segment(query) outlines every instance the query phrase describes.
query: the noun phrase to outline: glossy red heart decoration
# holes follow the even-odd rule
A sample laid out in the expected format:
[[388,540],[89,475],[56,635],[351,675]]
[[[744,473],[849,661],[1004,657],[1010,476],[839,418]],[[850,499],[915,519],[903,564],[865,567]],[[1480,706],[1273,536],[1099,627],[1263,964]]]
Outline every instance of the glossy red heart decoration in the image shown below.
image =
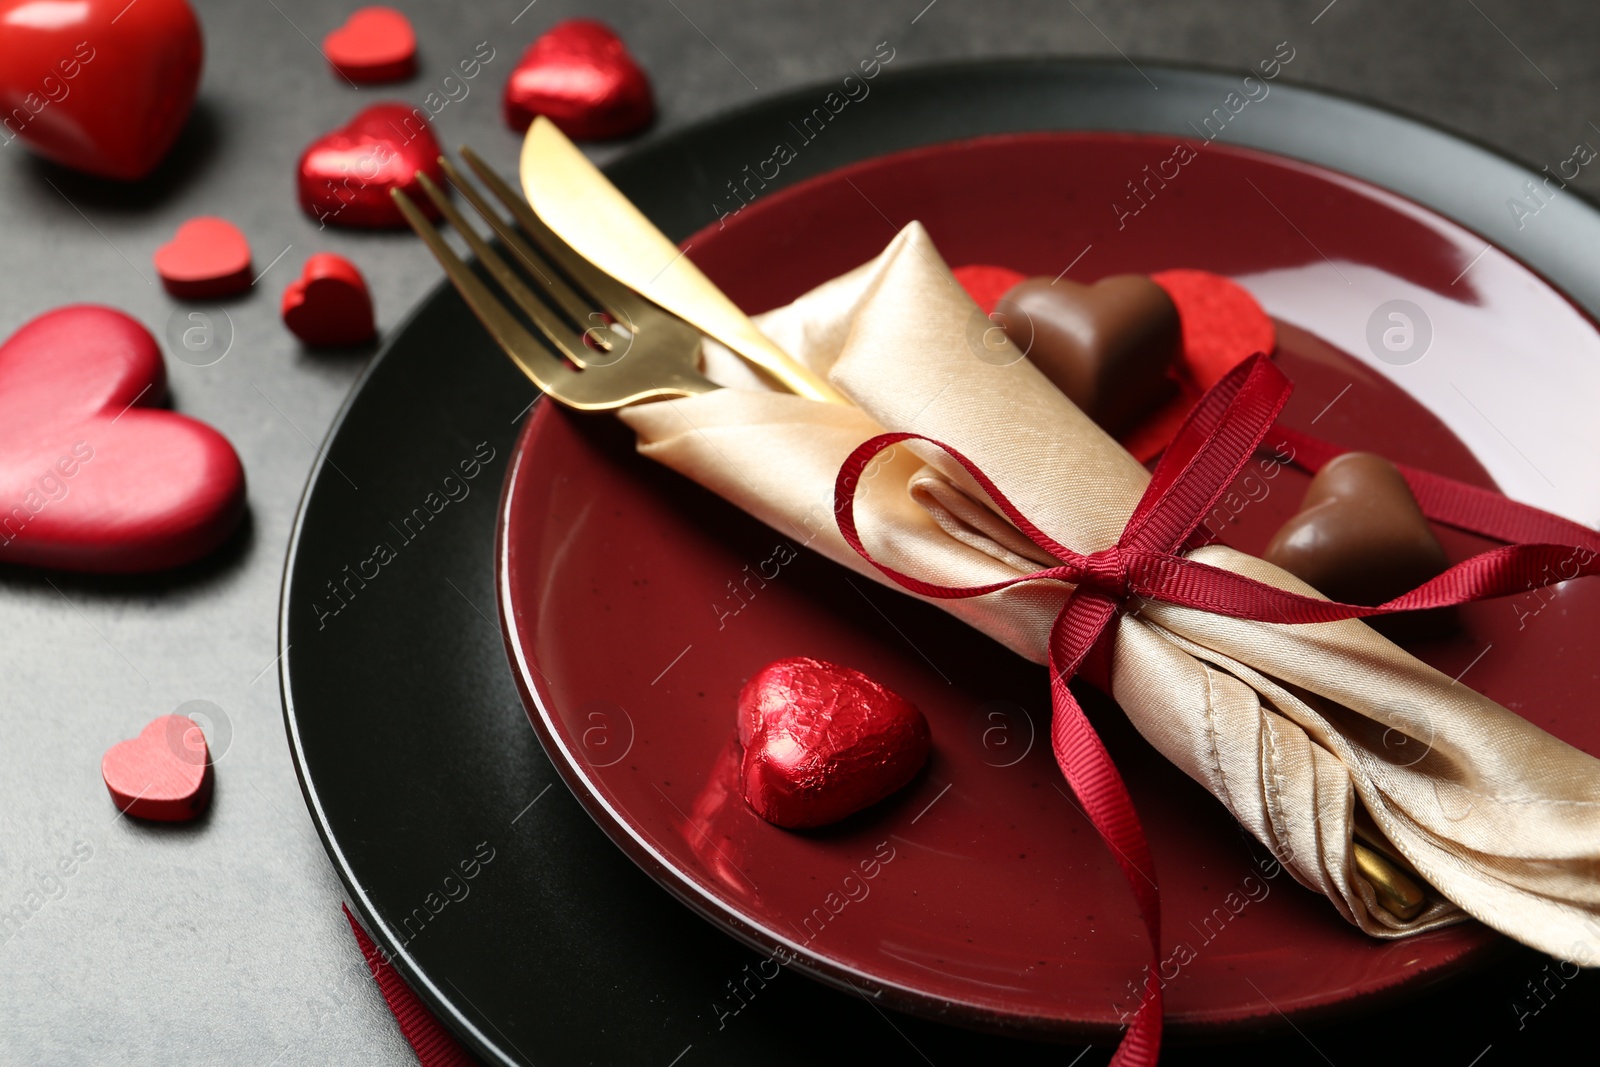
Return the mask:
[[399,80],[412,76],[415,68],[416,40],[412,25],[403,13],[391,7],[373,6],[359,9],[352,14],[343,26],[329,33],[323,40],[323,52],[336,71],[355,83],[374,83]]
[[740,776],[741,791],[752,808],[767,821],[786,828],[818,827],[836,821],[882,800],[906,785],[926,762],[932,745],[927,721],[917,707],[856,670],[806,657],[792,657],[768,664],[744,685],[738,699],[738,734],[744,752]]
[[160,717],[147,724],[136,738],[117,743],[103,755],[102,776],[117,808],[129,815],[153,821],[182,821],[192,819],[204,811],[212,793],[213,773],[208,748],[202,728],[188,717],[174,714]]
[[156,408],[166,393],[164,365],[155,341],[144,327],[117,309],[79,304],[47,312],[22,327],[0,347],[0,561],[99,573],[149,571],[180,565],[204,556],[228,537],[244,513],[244,473],[232,445],[213,428],[185,416]]
[[392,102],[373,105],[359,112],[347,125],[321,136],[306,149],[299,160],[297,186],[301,208],[325,225],[365,228],[403,227],[405,222],[390,197],[391,189],[403,189],[431,218],[439,215],[416,181],[415,174],[419,169],[447,188],[438,160],[440,149],[422,109]]
[[374,312],[370,293],[361,272],[345,258],[330,253],[318,253],[309,258],[300,277],[289,284],[283,295],[281,311],[285,326],[309,347],[350,347],[372,340],[375,332]]
[[37,153],[58,163],[101,176],[129,180],[147,175],[168,152],[190,113],[199,82],[203,53],[200,25],[186,0],[17,0],[0,1],[0,142],[20,137]]
[[248,290],[251,283],[251,251],[244,234],[230,222],[222,218],[203,216],[188,220],[180,226],[172,241],[160,247],[153,257],[154,265],[166,288],[172,295],[181,299],[208,299]]
[[558,23],[531,44],[507,80],[503,100],[504,120],[518,133],[526,129],[536,115],[545,115],[573,139],[608,139],[628,136],[647,127],[654,118],[653,94],[648,78],[610,26],[596,20],[577,18]]

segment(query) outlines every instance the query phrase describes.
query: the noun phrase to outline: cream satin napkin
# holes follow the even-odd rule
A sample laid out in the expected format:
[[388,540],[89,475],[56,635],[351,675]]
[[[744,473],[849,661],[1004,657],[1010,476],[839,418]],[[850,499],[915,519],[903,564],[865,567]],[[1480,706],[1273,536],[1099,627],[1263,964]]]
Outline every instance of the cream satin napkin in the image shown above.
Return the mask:
[[[1374,937],[1399,937],[1473,917],[1539,950],[1582,965],[1600,965],[1600,762],[1427,666],[1356,620],[1293,626],[1251,622],[1153,602],[1115,622],[1112,695],[1144,737],[1221,801],[1305,885],[1326,895],[1346,918]],[[1035,524],[1061,543],[1085,554],[1114,544],[1149,479],[1145,470],[1017,353],[968,341],[988,324],[952,276],[920,224],[912,223],[873,261],[760,318],[762,330],[850,397],[855,409],[771,391],[724,352],[707,351],[707,372],[730,387],[697,397],[635,406],[622,412],[644,454],[692,478],[778,530],[866,577],[889,583],[843,541],[833,516],[833,487],[840,465],[858,444],[888,430],[922,433],[966,453]],[[856,509],[863,542],[877,560],[930,582],[973,587],[1053,563],[994,511],[963,469],[928,445],[902,445],[879,459],[863,478]],[[1037,663],[1047,661],[1046,636],[1066,594],[1061,585],[1040,581],[971,599],[931,601]],[[1351,838],[1357,805],[1442,896],[1408,923],[1384,910],[1352,859]],[[1291,590],[1316,595],[1287,572],[1226,547],[1210,545],[1192,557]]]

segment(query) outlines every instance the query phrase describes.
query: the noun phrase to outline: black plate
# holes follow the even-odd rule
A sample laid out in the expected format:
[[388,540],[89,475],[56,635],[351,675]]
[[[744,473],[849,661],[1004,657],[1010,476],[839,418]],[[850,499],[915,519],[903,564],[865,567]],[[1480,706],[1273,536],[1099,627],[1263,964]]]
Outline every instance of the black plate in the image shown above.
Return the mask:
[[[485,336],[454,292],[442,284],[391,337],[344,407],[308,484],[286,569],[280,642],[286,722],[300,780],[315,821],[358,914],[422,998],[487,1061],[511,1064],[716,1064],[850,1062],[1072,1062],[1078,1051],[977,1034],[884,1011],[866,1001],[772,969],[672,899],[618,852],[561,783],[528,725],[505,656],[495,608],[493,554],[497,496],[517,426],[536,393]],[[846,110],[781,173],[782,185],[867,157],[926,143],[1024,129],[1117,129],[1185,134],[1237,87],[1241,75],[1145,66],[1159,92],[1127,65],[1036,59],[885,73],[866,104]],[[1563,224],[1516,231],[1502,204],[1532,172],[1491,152],[1412,120],[1326,94],[1278,84],[1221,138],[1320,163],[1396,190],[1480,232],[1552,279],[1592,314],[1600,315],[1600,276],[1588,258],[1600,244],[1600,214],[1573,199]],[[1526,980],[1550,984],[1540,959],[1517,952],[1501,968],[1365,1018],[1359,1027],[1286,1034],[1246,1046],[1173,1052],[1165,1062],[1277,1062],[1313,1056],[1307,1040],[1335,1063],[1414,1059],[1465,1063],[1528,1023],[1515,1048],[1524,1060],[1546,1041],[1552,1054],[1582,1021],[1569,1011],[1532,1026]],[[674,240],[712,221],[726,181],[769,152],[788,122],[827,94],[825,85],[774,99],[645,145],[609,168],[610,177]],[[1580,979],[1555,994],[1593,1003],[1597,982]]]

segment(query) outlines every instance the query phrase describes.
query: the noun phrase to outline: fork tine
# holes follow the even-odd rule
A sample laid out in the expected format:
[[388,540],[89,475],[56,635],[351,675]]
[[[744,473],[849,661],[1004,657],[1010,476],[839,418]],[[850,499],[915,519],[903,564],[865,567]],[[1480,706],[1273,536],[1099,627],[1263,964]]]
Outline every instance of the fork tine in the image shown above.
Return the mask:
[[574,345],[566,337],[550,328],[545,318],[541,317],[544,307],[518,276],[465,219],[438,187],[424,172],[418,171],[415,177],[423,190],[448,221],[464,238],[475,255],[554,346],[580,368],[589,365],[584,355],[588,350],[580,340]]
[[[466,179],[448,157],[441,154],[438,160],[448,180],[471,204],[502,240],[546,289],[546,294],[581,331],[594,325],[595,304],[581,298],[531,246],[520,232],[492,207],[475,185]],[[590,334],[594,341],[609,350],[610,343],[600,330]]]
[[562,379],[573,375],[526,330],[448,244],[438,230],[403,191],[394,188],[390,195],[408,223],[423,240],[478,319],[529,379],[546,393],[560,392]]
[[527,202],[515,191],[468,146],[462,146],[461,154],[470,167],[540,248],[580,289],[584,290],[617,321],[636,333],[635,322],[641,309],[648,315],[653,309],[647,300],[600,270],[578,253],[540,219]]

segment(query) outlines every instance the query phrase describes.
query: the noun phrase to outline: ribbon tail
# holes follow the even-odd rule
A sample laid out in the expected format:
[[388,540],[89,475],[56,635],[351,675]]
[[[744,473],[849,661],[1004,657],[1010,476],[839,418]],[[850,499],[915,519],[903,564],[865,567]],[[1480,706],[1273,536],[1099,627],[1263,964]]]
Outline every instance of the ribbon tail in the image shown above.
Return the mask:
[[474,1067],[476,1061],[465,1052],[455,1038],[426,1008],[351,913],[347,905],[342,905],[344,913],[375,982],[407,1042],[411,1045],[422,1067]]
[[1160,940],[1160,899],[1148,845],[1127,789],[1106,748],[1073,695],[1068,684],[1089,651],[1116,617],[1117,605],[1111,598],[1095,591],[1080,588],[1057,618],[1050,637],[1050,663],[1053,717],[1051,731],[1053,751],[1063,775],[1119,865],[1132,890],[1150,942],[1152,958],[1145,968],[1142,1000],[1111,1062],[1112,1067],[1150,1067],[1158,1061],[1163,1022],[1162,993],[1159,976]]
[[1260,354],[1234,368],[1202,397],[1162,456],[1118,543],[1123,546],[1170,551],[1188,541],[1244,468],[1274,424],[1293,387],[1280,370]]

